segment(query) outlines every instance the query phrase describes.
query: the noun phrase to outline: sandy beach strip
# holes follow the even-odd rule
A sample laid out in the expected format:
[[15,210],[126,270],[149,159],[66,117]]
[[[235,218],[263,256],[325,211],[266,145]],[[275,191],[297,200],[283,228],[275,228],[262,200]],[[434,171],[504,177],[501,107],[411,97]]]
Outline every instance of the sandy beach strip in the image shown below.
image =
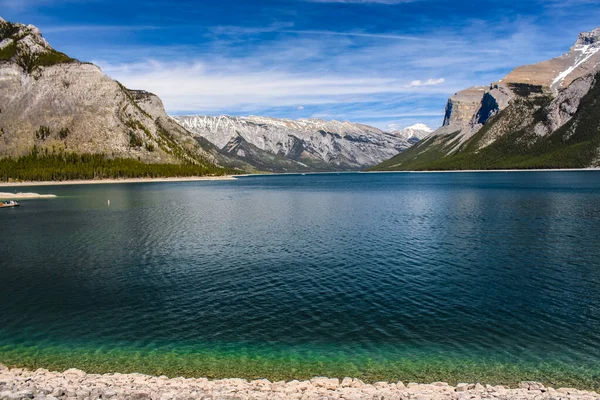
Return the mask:
[[8,200],[31,199],[37,199],[56,198],[57,196],[53,194],[49,194],[27,193],[10,193],[0,192],[0,200]]
[[218,181],[235,180],[237,176],[233,175],[228,175],[224,176],[213,176],[191,177],[156,178],[137,178],[115,179],[83,180],[53,181],[36,181],[14,182],[0,182],[0,188],[7,187],[22,187],[45,186],[81,185],[113,184],[136,183],[149,183],[172,182],[185,182],[208,181]]

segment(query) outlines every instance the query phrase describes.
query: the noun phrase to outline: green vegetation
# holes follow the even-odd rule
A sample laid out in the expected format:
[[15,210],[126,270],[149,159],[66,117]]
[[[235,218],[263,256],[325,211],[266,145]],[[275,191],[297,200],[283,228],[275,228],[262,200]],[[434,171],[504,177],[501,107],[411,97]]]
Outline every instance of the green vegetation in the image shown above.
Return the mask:
[[39,55],[35,58],[34,64],[34,68],[39,67],[49,66],[57,64],[74,62],[76,60],[70,57],[63,53],[53,50]]
[[17,47],[15,42],[12,42],[12,43],[0,50],[0,61],[4,61],[9,60],[16,55],[17,51]]
[[48,138],[51,134],[50,128],[46,126],[40,126],[38,130],[37,130],[35,134],[37,139],[43,141]]
[[[535,123],[548,121],[547,109],[550,99],[544,96],[539,96],[533,99],[518,99],[491,120],[476,134],[461,146],[459,150],[447,156],[454,135],[433,138],[417,145],[389,160],[373,168],[373,170],[413,170],[534,169],[585,168],[595,163],[600,156],[600,84],[596,84],[582,99],[578,110],[572,120],[550,135],[538,138],[533,129]],[[510,133],[503,135],[492,144],[481,149],[481,141],[494,125],[499,123],[507,125]],[[517,128],[522,120],[533,116],[533,123],[523,129]],[[600,81],[600,73],[595,80]]]
[[135,131],[129,131],[129,144],[130,148],[138,148],[142,147],[143,143],[141,139],[137,137],[137,135],[133,132]]
[[100,154],[84,154],[80,155],[67,153],[58,153],[49,152],[46,148],[43,152],[36,148],[28,155],[14,159],[0,159],[0,181],[6,182],[11,181],[58,181],[82,179],[138,178],[175,177],[182,177],[212,175],[218,176],[238,173],[238,172],[221,168],[210,164],[202,165],[188,163],[182,164],[146,164],[137,160],[120,158],[108,158]]
[[18,33],[20,28],[17,24],[14,24],[9,22],[5,22],[0,24],[0,40],[2,40],[6,38],[11,38]]
[[19,51],[19,56],[16,63],[28,73],[31,73],[38,68],[64,63],[74,62],[76,60],[69,57],[63,53],[52,50],[39,54],[34,54],[27,50]]
[[67,138],[70,132],[69,128],[62,128],[59,132],[59,138],[63,140]]

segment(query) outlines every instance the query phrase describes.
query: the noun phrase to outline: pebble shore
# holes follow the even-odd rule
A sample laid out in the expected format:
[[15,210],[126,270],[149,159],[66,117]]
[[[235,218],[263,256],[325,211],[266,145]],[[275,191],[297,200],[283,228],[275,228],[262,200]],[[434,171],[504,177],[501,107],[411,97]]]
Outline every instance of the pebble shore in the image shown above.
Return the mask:
[[380,382],[368,385],[357,379],[347,378],[342,379],[314,378],[308,381],[272,382],[265,379],[250,381],[239,379],[226,379],[218,380],[157,377],[139,374],[87,374],[82,370],[72,369],[61,372],[53,372],[43,369],[32,371],[16,368],[10,369],[0,364],[0,400],[31,399],[54,400],[58,399],[79,400],[115,399],[120,400],[178,400],[199,399],[203,400],[272,399],[295,399],[320,400],[337,399],[360,400],[409,400],[452,400],[517,399],[528,400],[555,399],[600,400],[600,394],[569,388],[554,389],[535,382],[521,382],[520,388],[461,383],[454,387],[442,381],[430,384]]

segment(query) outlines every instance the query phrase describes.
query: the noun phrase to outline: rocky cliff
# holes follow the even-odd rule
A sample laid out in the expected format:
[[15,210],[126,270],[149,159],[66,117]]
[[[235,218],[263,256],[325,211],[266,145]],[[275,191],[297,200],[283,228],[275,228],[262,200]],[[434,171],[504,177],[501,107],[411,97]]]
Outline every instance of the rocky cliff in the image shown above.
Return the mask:
[[[356,170],[372,166],[408,148],[412,143],[406,138],[387,133],[373,127],[348,122],[328,121],[317,119],[307,119],[295,120],[258,117],[239,117],[221,116],[217,117],[197,116],[181,116],[173,118],[183,127],[199,137],[205,138],[227,154],[234,155],[254,165],[259,164],[271,170]],[[271,165],[273,156],[277,156],[276,161],[281,162],[287,160],[287,164]]]
[[479,87],[460,92],[449,98],[444,126],[408,151],[381,164],[377,169],[446,169],[587,167],[597,165],[600,134],[600,121],[594,122],[597,111],[598,73],[600,69],[600,28],[590,32],[582,33],[569,52],[557,58],[532,65],[517,68],[501,80],[484,88]]
[[131,158],[148,163],[179,163],[212,164],[216,161],[215,150],[204,148],[187,132],[167,116],[160,100],[155,96],[145,92],[131,91],[105,75],[97,66],[75,60],[53,49],[35,26],[10,23],[0,19],[0,157],[15,157],[27,154],[35,147],[43,150],[81,154],[103,154],[108,157]]

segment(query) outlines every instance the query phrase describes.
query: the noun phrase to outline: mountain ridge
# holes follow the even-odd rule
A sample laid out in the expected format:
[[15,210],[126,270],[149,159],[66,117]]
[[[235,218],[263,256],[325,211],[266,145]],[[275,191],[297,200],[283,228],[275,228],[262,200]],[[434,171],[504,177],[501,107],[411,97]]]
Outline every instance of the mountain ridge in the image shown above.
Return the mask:
[[[225,146],[240,135],[245,142],[266,153],[279,156],[294,162],[294,169],[305,170],[357,170],[372,166],[410,147],[413,144],[406,139],[367,125],[347,121],[325,120],[316,118],[290,119],[253,116],[237,117],[224,115],[218,116],[208,116],[190,115],[171,117],[187,130],[198,136],[206,139],[225,152],[240,148]],[[272,170],[283,172],[288,170],[273,166]],[[244,159],[244,155],[235,153],[235,155]],[[264,164],[265,160],[254,160]]]
[[[596,136],[600,136],[600,120],[596,126],[592,122],[594,113],[598,111],[596,99],[600,66],[600,28],[581,34],[567,53],[547,61],[516,68],[501,80],[486,87],[473,87],[457,93],[449,98],[443,126],[412,148],[375,167],[376,170],[526,168],[581,168],[597,166],[599,157],[592,156],[582,143],[593,147],[600,155],[600,145],[596,145]],[[563,147],[558,146],[559,141],[563,143]]]
[[90,63],[81,62],[55,50],[43,37],[39,29],[34,26],[8,22],[0,18],[0,158],[15,158],[27,156],[31,153],[49,155],[74,154],[81,155],[102,155],[108,159],[130,159],[145,164],[188,164],[218,171],[218,151],[209,147],[204,147],[186,131],[168,117],[159,98],[148,92],[131,90],[105,75],[100,68]]

